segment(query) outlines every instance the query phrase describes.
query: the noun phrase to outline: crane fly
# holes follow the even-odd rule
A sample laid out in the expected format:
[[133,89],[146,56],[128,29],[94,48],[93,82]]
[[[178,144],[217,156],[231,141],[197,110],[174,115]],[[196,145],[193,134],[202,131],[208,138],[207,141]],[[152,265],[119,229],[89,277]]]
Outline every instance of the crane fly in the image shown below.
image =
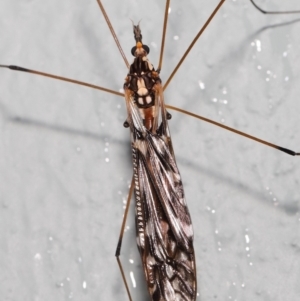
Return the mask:
[[[15,282],[27,296],[49,296],[58,300],[87,293],[91,300],[101,297],[107,300],[125,298],[123,289],[115,290],[120,278],[116,275],[110,259],[115,240],[112,234],[119,225],[115,207],[108,200],[122,199],[126,194],[125,188],[114,188],[128,185],[130,175],[122,172],[131,165],[125,163],[127,135],[119,129],[124,120],[124,106],[112,97],[69,85],[30,76],[30,83],[22,84],[24,74],[6,74],[2,71],[2,112],[6,126],[4,136],[9,129],[10,136],[7,153],[10,181],[17,191],[2,204],[20,218],[7,226],[15,231],[15,236],[25,247],[21,255],[16,248],[9,249],[13,258],[20,261],[17,270],[28,270],[40,284],[42,291],[29,291],[30,279],[22,275],[4,287],[15,287]],[[216,134],[217,130],[175,114],[171,124],[177,157],[185,183],[187,198],[194,226],[201,301],[216,296],[250,297],[256,289],[255,300],[268,294],[281,300],[287,290],[293,291],[293,277],[286,278],[280,289],[272,289],[271,283],[278,283],[282,277],[277,273],[271,273],[275,258],[281,254],[277,249],[282,245],[288,246],[281,267],[292,272],[298,268],[292,264],[297,246],[297,237],[289,233],[288,228],[295,229],[297,206],[299,199],[296,164],[294,160],[250,142],[234,142],[231,134]],[[297,107],[295,103],[297,87],[297,34],[297,22],[292,23],[291,18],[258,16],[250,5],[238,1],[227,3],[206,32],[184,65],[166,91],[166,102],[196,111],[230,125],[229,108],[236,117],[231,126],[293,148],[297,140]],[[79,5],[71,15],[72,7],[61,7],[60,3],[23,7],[20,16],[18,9],[9,2],[9,14],[3,0],[2,19],[6,33],[1,34],[9,51],[1,55],[1,63],[10,62],[35,69],[64,75],[71,65],[69,77],[85,80],[91,70],[93,77],[90,81],[108,87],[120,87],[119,78],[124,78],[124,64],[120,59],[115,70],[117,52],[108,63],[114,44],[109,44],[107,31],[99,38],[101,44],[91,45],[98,37],[86,37],[87,28],[93,28],[95,35],[107,29],[106,24],[97,25],[101,18],[97,6],[87,7],[86,2],[71,5]],[[184,50],[199,28],[216,4],[216,3],[191,3],[185,10],[172,3],[168,30],[172,39],[166,42],[166,55],[161,77],[168,78],[168,72],[179,59],[173,52],[175,46]],[[151,48],[150,61],[157,66],[158,54],[151,42],[154,25],[162,21],[161,3],[147,7],[145,2],[137,15],[132,16],[132,9],[139,9],[133,2],[122,9],[109,3],[109,16],[122,34],[130,25],[128,18],[140,20],[144,38]],[[148,298],[138,273],[134,271],[135,279],[143,297],[134,296],[136,300]],[[132,48],[131,29],[124,40],[124,50]],[[131,8],[121,22],[119,15],[113,21],[114,12],[126,11],[126,7]],[[87,60],[84,55],[98,57],[99,65]],[[74,27],[69,19],[78,19],[78,27]],[[62,40],[57,41],[57,35],[66,32]],[[35,14],[39,17],[34,22],[28,18]],[[25,225],[28,230],[27,237],[21,230]],[[283,42],[282,46],[277,45],[278,35]],[[53,8],[52,19],[45,19]],[[270,81],[266,81],[267,71],[271,72]],[[75,271],[72,275],[66,266],[71,266]],[[255,280],[251,275],[257,276],[258,272],[263,274]],[[72,36],[78,30],[80,38]],[[265,125],[259,118],[268,119]],[[261,277],[269,279],[261,284]],[[52,61],[59,56],[63,61]],[[131,252],[123,257],[132,258]],[[213,45],[206,42],[213,38]],[[92,206],[92,213],[85,210]],[[58,8],[67,10],[62,14]],[[182,18],[188,10],[187,19]],[[249,121],[245,115],[255,119]],[[245,102],[247,107],[239,108]],[[242,93],[249,85],[248,92]],[[284,120],[289,116],[289,124]],[[89,22],[92,17],[95,24]]]

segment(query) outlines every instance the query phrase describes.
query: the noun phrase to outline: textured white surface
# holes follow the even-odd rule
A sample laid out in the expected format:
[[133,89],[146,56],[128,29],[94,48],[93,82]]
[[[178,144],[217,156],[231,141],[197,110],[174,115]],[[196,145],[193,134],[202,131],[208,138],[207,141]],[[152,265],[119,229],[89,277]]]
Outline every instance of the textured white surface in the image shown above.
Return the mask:
[[[128,130],[121,126],[126,117],[123,99],[86,88],[37,76],[0,69],[0,123],[1,135],[0,150],[1,182],[0,218],[0,297],[4,301],[127,300],[114,254],[129,182],[132,172]],[[186,196],[193,220],[198,271],[198,289],[201,301],[216,300],[267,301],[298,300],[300,292],[300,222],[299,203],[300,158],[289,156],[181,114],[174,113],[170,125],[177,159],[185,186]],[[256,11],[247,0],[228,0],[189,56],[166,91],[167,102],[292,149],[300,152],[299,116],[300,16],[265,16]],[[93,83],[117,90],[121,88],[127,72],[95,0],[79,0],[23,1],[0,0],[0,63],[18,65]],[[104,4],[126,54],[131,62],[130,50],[134,43],[130,19],[141,22],[144,41],[151,48],[149,59],[157,66],[164,6],[163,1],[135,0],[105,0]],[[166,79],[184,51],[218,1],[214,0],[174,1],[171,8],[162,78]],[[135,242],[133,214],[128,220],[122,257],[126,274],[135,301],[148,299]],[[297,0],[281,1],[260,1],[264,7],[277,8],[300,8]],[[135,278],[136,287],[132,288],[131,276]]]

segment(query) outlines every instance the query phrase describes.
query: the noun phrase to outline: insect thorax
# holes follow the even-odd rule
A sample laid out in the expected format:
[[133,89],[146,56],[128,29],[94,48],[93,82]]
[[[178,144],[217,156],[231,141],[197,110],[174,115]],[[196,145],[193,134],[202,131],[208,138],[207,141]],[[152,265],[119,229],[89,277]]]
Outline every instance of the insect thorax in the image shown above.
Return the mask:
[[124,87],[125,90],[129,90],[135,104],[138,108],[141,116],[144,122],[145,127],[149,130],[153,125],[153,121],[155,117],[156,112],[155,111],[155,98],[156,100],[155,94],[157,91],[157,85],[161,85],[161,80],[158,73],[150,62],[147,57],[147,52],[149,52],[149,48],[141,43],[142,42],[137,42],[137,46],[133,48],[132,52],[135,57],[133,62],[130,66],[129,72],[125,80]]

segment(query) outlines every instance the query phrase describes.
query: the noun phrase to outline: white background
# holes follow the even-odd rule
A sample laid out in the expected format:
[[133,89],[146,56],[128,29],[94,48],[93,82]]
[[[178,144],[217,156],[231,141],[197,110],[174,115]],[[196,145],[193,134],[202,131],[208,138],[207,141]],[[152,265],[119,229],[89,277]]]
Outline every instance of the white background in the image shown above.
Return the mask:
[[[122,125],[126,118],[123,98],[80,86],[1,68],[0,73],[0,194],[0,298],[5,301],[128,300],[114,255],[130,179],[132,174],[129,133]],[[197,263],[199,300],[278,301],[297,301],[300,294],[300,211],[300,158],[293,157],[175,112],[170,125],[175,150],[195,230],[195,247]],[[228,0],[194,48],[166,91],[166,102],[194,112],[290,149],[300,151],[299,115],[300,111],[300,16],[266,16],[256,11],[248,0]],[[12,64],[81,80],[117,90],[121,90],[127,70],[120,56],[95,0],[40,1],[36,0],[0,0],[0,64]],[[140,22],[145,43],[151,48],[149,58],[156,67],[158,62],[164,7],[164,1],[142,0],[102,0],[128,58],[132,62],[130,50],[134,44],[131,21]],[[164,82],[218,1],[214,0],[172,1],[162,76]],[[134,219],[130,214],[121,257],[134,300],[149,300],[135,243]],[[300,9],[299,0],[282,1],[259,1],[266,9]],[[129,275],[132,271],[136,282],[135,289]]]

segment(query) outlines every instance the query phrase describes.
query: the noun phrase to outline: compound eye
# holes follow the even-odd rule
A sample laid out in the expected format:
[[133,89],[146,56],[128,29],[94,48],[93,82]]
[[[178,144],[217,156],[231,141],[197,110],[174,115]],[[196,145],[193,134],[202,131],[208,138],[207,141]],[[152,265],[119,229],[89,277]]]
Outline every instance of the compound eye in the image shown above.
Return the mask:
[[143,45],[142,48],[147,52],[145,53],[149,54],[150,50],[148,46],[147,45]]
[[135,52],[137,48],[135,45],[131,50],[131,54],[134,56],[135,56]]

